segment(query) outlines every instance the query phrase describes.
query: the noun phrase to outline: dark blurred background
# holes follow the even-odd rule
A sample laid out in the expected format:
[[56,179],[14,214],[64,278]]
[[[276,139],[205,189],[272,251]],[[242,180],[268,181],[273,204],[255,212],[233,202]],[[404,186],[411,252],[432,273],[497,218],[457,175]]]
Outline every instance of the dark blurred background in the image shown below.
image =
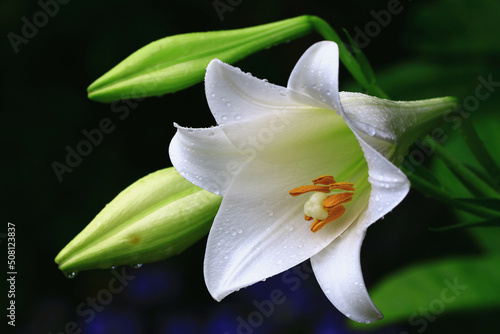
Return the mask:
[[[6,234],[8,221],[16,225],[16,328],[5,326],[7,321],[2,313],[2,324],[8,333],[162,334],[185,333],[351,333],[347,321],[326,299],[313,276],[300,267],[231,295],[219,303],[211,299],[204,284],[202,272],[205,238],[180,256],[137,268],[116,268],[132,277],[122,291],[113,295],[106,306],[91,309],[92,298],[107,298],[103,292],[114,275],[109,269],[81,272],[71,281],[62,275],[53,260],[59,251],[92,220],[95,215],[124,188],[146,174],[170,166],[167,149],[174,132],[173,121],[196,128],[215,124],[206,105],[202,84],[159,98],[150,98],[129,106],[130,115],[122,119],[106,104],[90,101],[85,94],[87,86],[134,51],[152,41],[166,36],[190,32],[242,28],[306,14],[321,16],[339,32],[344,28],[354,36],[376,18],[373,13],[386,9],[391,0],[338,2],[319,0],[266,1],[262,0],[220,1],[233,9],[224,12],[222,21],[212,1],[115,1],[49,1],[3,0],[0,4],[0,19],[2,35],[0,73],[2,203],[0,233]],[[498,73],[498,5],[492,1],[407,1],[400,2],[401,10],[367,40],[363,49],[387,93],[395,99],[413,99],[451,95],[463,97],[474,92],[479,74]],[[464,230],[441,234],[428,231],[428,227],[455,220],[454,212],[412,190],[406,200],[383,220],[370,227],[362,252],[363,273],[369,288],[389,274],[408,264],[455,254],[477,254],[480,250]],[[302,53],[321,36],[315,34],[260,52],[236,64],[246,71],[277,84],[286,85],[289,73]],[[84,137],[82,130],[96,129],[103,118],[111,119],[115,128],[69,173],[63,173],[61,183],[52,167],[54,161],[64,163],[68,146],[74,148]],[[425,333],[447,333],[494,332],[491,311],[478,314],[440,317],[428,325]],[[261,321],[251,317],[258,303],[266,299],[274,288],[282,290],[287,300]],[[414,333],[417,328],[403,322],[372,333]],[[358,89],[343,67],[340,76],[341,89]],[[54,16],[40,14],[49,3],[59,4]],[[34,31],[25,27],[27,21],[40,24]],[[3,297],[7,289],[3,278],[0,293]],[[0,247],[6,255],[6,242],[2,237]],[[490,105],[499,105],[497,98],[486,101]],[[7,298],[2,297],[1,309],[5,311]]]

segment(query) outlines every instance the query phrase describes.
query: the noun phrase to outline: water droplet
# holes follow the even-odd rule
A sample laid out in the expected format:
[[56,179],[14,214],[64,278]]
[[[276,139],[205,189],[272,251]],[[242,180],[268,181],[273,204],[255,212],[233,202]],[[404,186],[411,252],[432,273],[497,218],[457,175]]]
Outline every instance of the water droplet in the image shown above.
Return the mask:
[[227,116],[226,115],[222,115],[221,118],[222,121],[226,121],[227,120]]
[[371,136],[374,136],[376,133],[376,129],[373,127],[369,125],[366,125],[365,128],[366,133]]
[[281,260],[277,260],[276,263],[277,264],[279,265],[282,264],[283,261]]
[[111,266],[110,268],[111,270],[115,270],[116,268],[116,266]]
[[216,94],[215,93],[211,93],[211,97],[214,98],[216,97]]
[[240,234],[243,232],[242,229],[238,228],[240,229],[237,229],[237,233]]
[[287,224],[286,226],[285,224],[285,229],[288,231],[293,231],[293,226],[289,224]]
[[236,231],[232,231],[231,234],[233,236],[237,235],[236,234]]
[[235,114],[234,117],[235,120],[241,120],[242,116],[239,114]]
[[283,96],[287,96],[287,91],[285,89],[281,89],[279,92],[280,95]]
[[132,268],[137,269],[141,268],[143,264],[142,263],[138,263],[134,265],[132,265]]
[[269,82],[268,79],[262,79],[262,81],[267,82]]
[[329,294],[330,293],[330,289],[325,289],[324,292],[325,294]]
[[225,105],[225,106],[229,108],[230,106],[231,108],[231,103],[230,102],[226,102]]
[[331,91],[329,90],[327,90],[326,93],[326,95],[329,95],[327,96],[331,95]]
[[76,277],[77,273],[75,272],[64,272],[64,274],[68,279],[72,279]]
[[271,210],[267,210],[266,212],[269,217],[272,217],[274,214],[275,213]]
[[208,135],[209,137],[213,137],[215,134],[215,132],[209,132]]

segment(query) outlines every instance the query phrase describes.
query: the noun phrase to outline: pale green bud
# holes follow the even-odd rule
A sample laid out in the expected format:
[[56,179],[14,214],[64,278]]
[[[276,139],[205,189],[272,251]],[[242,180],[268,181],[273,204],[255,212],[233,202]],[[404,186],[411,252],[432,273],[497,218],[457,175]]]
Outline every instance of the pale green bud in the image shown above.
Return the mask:
[[63,272],[70,273],[88,269],[105,268],[120,265],[131,265],[160,260],[182,252],[208,233],[221,202],[222,198],[195,186],[186,180],[171,167],[150,174],[140,179],[125,189],[100,212],[81,233],[76,236],[57,256],[55,261]]
[[310,16],[302,16],[294,18],[263,25],[241,29],[222,31],[191,33],[171,36],[158,40],[147,45],[132,54],[89,86],[88,91],[89,98],[101,102],[111,102],[116,100],[132,98],[142,98],[148,96],[157,96],[181,90],[202,81],[205,73],[206,68],[210,61],[216,58],[228,63],[233,63],[255,52],[304,35],[312,31]]

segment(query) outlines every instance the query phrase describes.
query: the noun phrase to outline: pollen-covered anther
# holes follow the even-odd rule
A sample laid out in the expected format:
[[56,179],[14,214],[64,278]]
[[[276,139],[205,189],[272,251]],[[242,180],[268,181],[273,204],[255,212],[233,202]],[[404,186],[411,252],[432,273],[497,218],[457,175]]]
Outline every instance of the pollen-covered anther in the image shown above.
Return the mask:
[[[334,176],[322,175],[312,181],[314,185],[301,186],[293,189],[289,192],[291,196],[298,196],[305,193],[311,192],[315,192],[304,205],[304,220],[309,221],[314,220],[311,226],[311,231],[315,233],[328,224],[338,219],[347,211],[343,205],[351,201],[354,194],[350,191],[355,191],[354,187],[354,183],[344,182],[335,182]],[[343,190],[347,192],[337,192]],[[333,194],[329,194],[333,191]]]
[[308,185],[304,186],[301,186],[293,189],[288,192],[292,196],[297,196],[310,192],[318,192],[329,193],[330,191],[329,187],[327,187],[319,185]]
[[323,202],[323,207],[326,209],[330,209],[336,207],[336,206],[344,204],[351,201],[354,194],[355,193],[349,193],[345,192],[347,193],[338,193],[327,197]]
[[336,183],[333,177],[334,176],[327,175],[323,175],[317,178],[312,181],[314,185],[315,184],[330,185]]
[[336,183],[329,185],[329,189],[332,190],[336,189],[350,191],[355,191],[355,189],[353,187],[354,183],[343,182],[340,182]]
[[328,216],[325,220],[316,220],[312,223],[311,228],[311,232],[315,233],[321,229],[321,228],[339,218],[344,214],[346,209],[342,206],[341,205],[336,207],[329,211],[329,215]]

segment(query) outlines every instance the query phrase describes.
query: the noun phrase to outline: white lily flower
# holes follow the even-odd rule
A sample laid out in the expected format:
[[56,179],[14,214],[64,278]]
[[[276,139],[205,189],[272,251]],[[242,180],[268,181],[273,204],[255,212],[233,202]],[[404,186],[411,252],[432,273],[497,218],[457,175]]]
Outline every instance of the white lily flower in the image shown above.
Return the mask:
[[370,323],[383,317],[369,297],[363,279],[360,264],[360,249],[367,227],[392,210],[408,193],[410,185],[408,179],[392,162],[399,161],[415,138],[445,111],[455,104],[451,98],[406,102],[394,102],[356,93],[338,93],[338,46],[333,42],[324,41],[315,44],[306,51],[293,70],[286,88],[256,78],[218,60],[212,61],[208,66],[205,81],[208,104],[218,125],[212,128],[194,129],[177,126],[178,130],[170,145],[169,153],[173,164],[180,174],[198,186],[224,197],[209,234],[204,265],[205,282],[213,298],[219,301],[230,293],[284,271],[310,258],[315,275],[323,291],[336,308],[354,321]]

